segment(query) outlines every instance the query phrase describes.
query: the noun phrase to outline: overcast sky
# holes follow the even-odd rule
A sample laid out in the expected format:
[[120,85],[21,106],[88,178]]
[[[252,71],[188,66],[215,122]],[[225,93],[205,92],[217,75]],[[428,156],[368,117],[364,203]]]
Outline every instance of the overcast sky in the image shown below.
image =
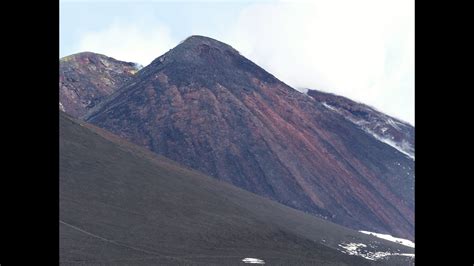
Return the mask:
[[175,46],[186,37],[195,34],[209,36],[231,45],[241,53],[295,89],[311,88],[339,94],[370,105],[388,114],[414,124],[414,0],[323,0],[301,1],[176,1],[144,0],[140,1],[122,0],[60,0],[60,57],[83,51],[90,51],[104,54],[120,60],[136,62],[145,65]]

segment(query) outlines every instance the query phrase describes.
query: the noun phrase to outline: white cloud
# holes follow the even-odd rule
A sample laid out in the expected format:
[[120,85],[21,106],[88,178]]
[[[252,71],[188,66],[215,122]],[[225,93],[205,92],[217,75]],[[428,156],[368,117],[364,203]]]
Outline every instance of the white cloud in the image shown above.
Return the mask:
[[346,0],[319,1],[291,3],[287,2],[253,4],[242,11],[235,25],[222,39],[230,44],[244,55],[257,63],[283,81],[296,88],[307,87],[337,93],[368,104],[411,123],[414,123],[414,0],[362,0],[358,1]]
[[149,64],[153,60],[157,57],[163,54],[176,45],[177,41],[172,38],[168,28],[160,23],[153,24],[140,22],[131,22],[128,24],[116,21],[104,29],[97,31],[85,33],[82,37],[78,45],[78,51],[90,51],[107,55],[119,60],[135,62],[145,65]]

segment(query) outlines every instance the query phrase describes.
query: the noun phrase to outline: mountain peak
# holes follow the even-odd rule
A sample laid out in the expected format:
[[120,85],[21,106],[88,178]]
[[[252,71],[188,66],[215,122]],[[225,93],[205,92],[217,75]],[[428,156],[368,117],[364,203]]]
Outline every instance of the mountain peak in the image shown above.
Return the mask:
[[175,47],[165,54],[159,57],[152,62],[152,65],[160,64],[169,59],[173,59],[173,61],[185,62],[195,64],[203,63],[207,64],[211,61],[225,61],[231,56],[235,57],[240,55],[238,51],[233,48],[229,45],[209,37],[197,35],[192,35],[181,42]]
[[182,41],[182,42],[193,41],[199,41],[203,42],[208,41],[214,42],[221,43],[221,42],[217,40],[206,36],[200,35],[191,35]]
[[187,38],[180,43],[180,45],[185,44],[185,46],[194,46],[205,45],[216,48],[225,50],[229,50],[239,53],[233,48],[227,44],[212,38],[206,36],[196,35],[192,35]]
[[145,77],[163,71],[166,75],[173,78],[177,85],[181,85],[194,83],[208,86],[212,86],[218,83],[222,85],[230,80],[247,80],[251,77],[256,77],[260,80],[271,83],[278,81],[275,77],[248,59],[243,56],[235,49],[229,45],[217,40],[208,37],[196,35],[192,35],[184,40],[178,45],[163,55],[157,58],[141,72]]

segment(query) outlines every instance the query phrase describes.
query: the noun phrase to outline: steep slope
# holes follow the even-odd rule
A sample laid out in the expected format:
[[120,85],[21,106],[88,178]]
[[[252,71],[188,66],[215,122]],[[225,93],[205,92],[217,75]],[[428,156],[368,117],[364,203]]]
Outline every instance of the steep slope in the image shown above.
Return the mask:
[[414,249],[345,228],[300,212],[186,168],[126,141],[103,130],[60,113],[60,264],[115,265],[241,265],[244,258],[257,258],[270,265],[412,265],[412,258],[393,255],[374,261],[355,256],[349,256],[344,248],[352,243],[367,246],[360,249],[362,255],[382,252],[403,253],[412,253]]
[[407,123],[382,113],[367,105],[353,101],[347,98],[329,93],[308,89],[307,94],[319,102],[321,102],[328,108],[343,115],[347,119],[378,139],[394,147],[414,159],[414,127]]
[[414,222],[414,161],[404,154],[375,138],[338,113],[328,109],[320,102],[288,86],[241,55],[230,46],[207,37],[192,36],[138,72],[132,80],[96,106],[85,116],[86,120],[144,147],[221,180],[226,181],[252,192],[272,199],[291,207],[308,212],[355,229],[389,234],[413,240]]
[[104,97],[109,95],[131,78],[138,70],[139,66],[134,63],[119,61],[103,55],[89,52],[84,52],[65,57],[60,59],[60,101],[59,106],[61,110],[75,117],[79,117],[83,115]]

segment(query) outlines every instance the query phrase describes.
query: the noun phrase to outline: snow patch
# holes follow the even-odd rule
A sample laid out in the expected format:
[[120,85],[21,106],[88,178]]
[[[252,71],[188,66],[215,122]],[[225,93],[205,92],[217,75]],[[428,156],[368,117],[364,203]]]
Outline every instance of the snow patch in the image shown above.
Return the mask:
[[394,237],[390,235],[377,233],[366,231],[358,231],[365,234],[367,234],[372,235],[377,237],[383,239],[393,242],[399,243],[399,244],[414,248],[415,247],[415,243],[409,240],[401,238]]
[[339,244],[340,247],[344,248],[347,252],[348,254],[352,255],[356,255],[359,248],[363,247],[367,247],[368,246],[362,243],[348,243],[346,244]]
[[327,104],[326,102],[322,102],[322,105],[329,109],[338,113],[340,113],[340,111],[336,108],[332,106]]
[[342,252],[349,255],[353,255],[362,257],[366,259],[375,261],[383,258],[387,256],[408,256],[414,258],[414,254],[406,253],[381,252],[373,252],[361,249],[366,247],[368,246],[362,243],[343,243],[338,245],[345,250],[342,251]]
[[380,136],[370,130],[366,128],[363,128],[364,132],[365,131],[374,137],[378,140],[396,149],[402,153],[406,155],[410,158],[414,160],[415,160],[415,158],[414,154],[405,150],[407,148],[406,146],[407,144],[402,142],[401,146],[399,143],[398,143],[392,140],[392,139],[380,137]]
[[252,264],[265,264],[265,262],[263,260],[255,258],[246,258],[242,259],[242,262]]
[[59,102],[59,109],[64,112],[65,112],[65,109],[61,102]]
[[397,123],[393,120],[389,118],[387,119],[387,123],[391,125],[393,127],[399,130],[401,130],[399,126],[396,124],[400,124],[401,123]]

